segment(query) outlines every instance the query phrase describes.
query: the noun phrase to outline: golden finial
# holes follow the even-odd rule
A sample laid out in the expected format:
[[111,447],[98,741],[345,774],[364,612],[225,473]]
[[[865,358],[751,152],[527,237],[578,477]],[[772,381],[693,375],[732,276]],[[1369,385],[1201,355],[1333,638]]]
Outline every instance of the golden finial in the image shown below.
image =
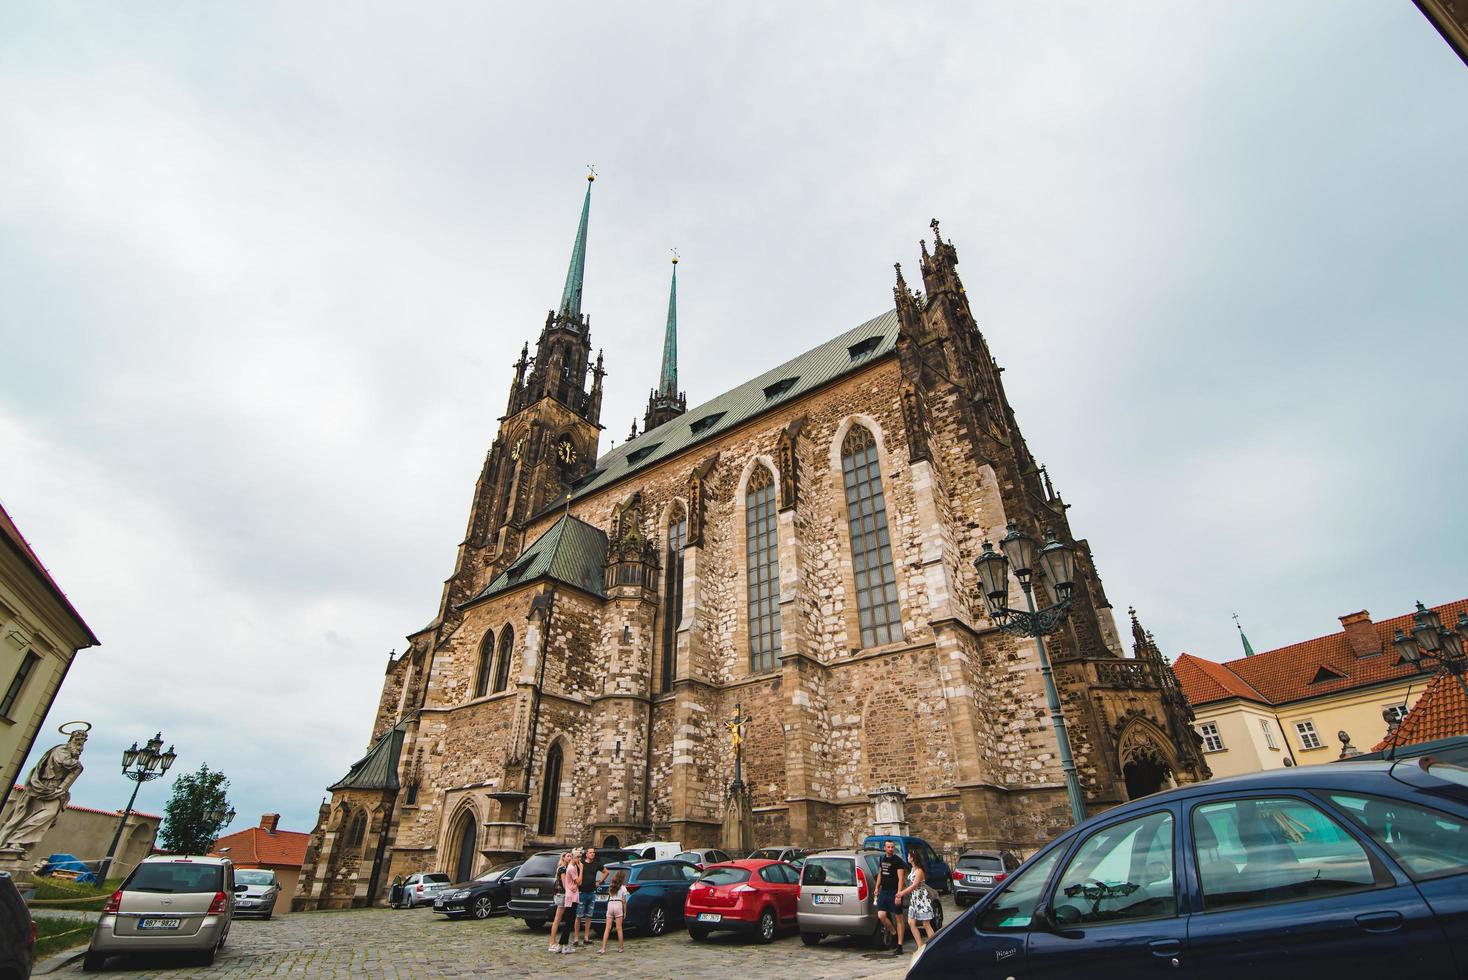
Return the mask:
[[587,164],[588,172],[587,178],[588,182],[594,182],[597,176],[596,172],[593,165]]
[[676,247],[670,250],[672,255],[672,264],[675,265],[679,263],[680,257],[679,253]]

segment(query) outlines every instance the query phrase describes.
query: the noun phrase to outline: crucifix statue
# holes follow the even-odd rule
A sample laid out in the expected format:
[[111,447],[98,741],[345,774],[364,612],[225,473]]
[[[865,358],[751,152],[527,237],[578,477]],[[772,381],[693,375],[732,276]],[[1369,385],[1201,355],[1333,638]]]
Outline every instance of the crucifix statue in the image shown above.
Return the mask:
[[734,718],[725,722],[726,727],[730,729],[732,745],[734,752],[734,775],[733,786],[737,788],[742,785],[742,746],[744,734],[744,727],[753,719],[749,716],[742,713],[742,704],[736,703]]

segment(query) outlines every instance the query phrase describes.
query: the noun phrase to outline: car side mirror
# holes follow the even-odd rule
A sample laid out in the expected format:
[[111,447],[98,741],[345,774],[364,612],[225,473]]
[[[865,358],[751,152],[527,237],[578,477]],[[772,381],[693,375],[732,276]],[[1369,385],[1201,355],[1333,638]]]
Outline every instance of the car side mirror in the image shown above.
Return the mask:
[[242,892],[247,891],[248,886],[244,884],[236,884],[233,889],[236,892]]

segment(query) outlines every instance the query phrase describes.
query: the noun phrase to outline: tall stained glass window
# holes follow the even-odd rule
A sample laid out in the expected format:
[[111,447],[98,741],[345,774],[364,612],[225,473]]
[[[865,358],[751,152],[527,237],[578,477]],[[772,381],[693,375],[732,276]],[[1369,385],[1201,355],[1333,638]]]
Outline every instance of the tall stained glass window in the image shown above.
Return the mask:
[[474,688],[474,697],[483,697],[488,693],[495,647],[495,637],[492,631],[487,631],[483,639],[480,649]]
[[497,693],[505,690],[508,684],[511,662],[514,633],[513,628],[507,625],[501,634],[495,672],[493,691]]
[[661,681],[660,690],[664,692],[670,691],[676,674],[676,653],[677,629],[682,617],[683,603],[684,550],[687,536],[687,515],[679,505],[670,517],[667,533],[667,549],[664,562],[665,576],[663,592],[663,613]]
[[858,614],[863,648],[899,641],[902,637],[901,618],[876,445],[872,433],[865,426],[853,425],[842,443],[842,460]]
[[538,833],[543,836],[553,836],[556,832],[563,757],[561,746],[559,742],[551,747],[546,759],[542,784],[541,801],[538,823]]
[[748,611],[750,672],[758,673],[774,669],[781,644],[781,629],[779,604],[778,521],[773,477],[768,468],[761,464],[752,472],[747,486],[746,505]]

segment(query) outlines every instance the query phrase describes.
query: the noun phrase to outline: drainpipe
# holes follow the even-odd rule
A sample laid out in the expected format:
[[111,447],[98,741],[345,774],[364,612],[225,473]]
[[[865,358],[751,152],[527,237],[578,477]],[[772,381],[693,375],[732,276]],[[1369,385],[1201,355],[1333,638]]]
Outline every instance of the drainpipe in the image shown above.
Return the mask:
[[1287,733],[1277,714],[1273,716],[1282,738],[1285,749],[1289,756],[1291,767],[1297,767],[1298,763]]
[[526,795],[521,805],[521,822],[525,823],[528,816],[528,805],[533,767],[535,742],[538,726],[538,718],[547,660],[548,641],[553,620],[554,604],[556,593],[555,585],[551,585],[546,593],[541,594],[545,599],[540,648],[537,682],[534,690],[527,746],[523,790]]

